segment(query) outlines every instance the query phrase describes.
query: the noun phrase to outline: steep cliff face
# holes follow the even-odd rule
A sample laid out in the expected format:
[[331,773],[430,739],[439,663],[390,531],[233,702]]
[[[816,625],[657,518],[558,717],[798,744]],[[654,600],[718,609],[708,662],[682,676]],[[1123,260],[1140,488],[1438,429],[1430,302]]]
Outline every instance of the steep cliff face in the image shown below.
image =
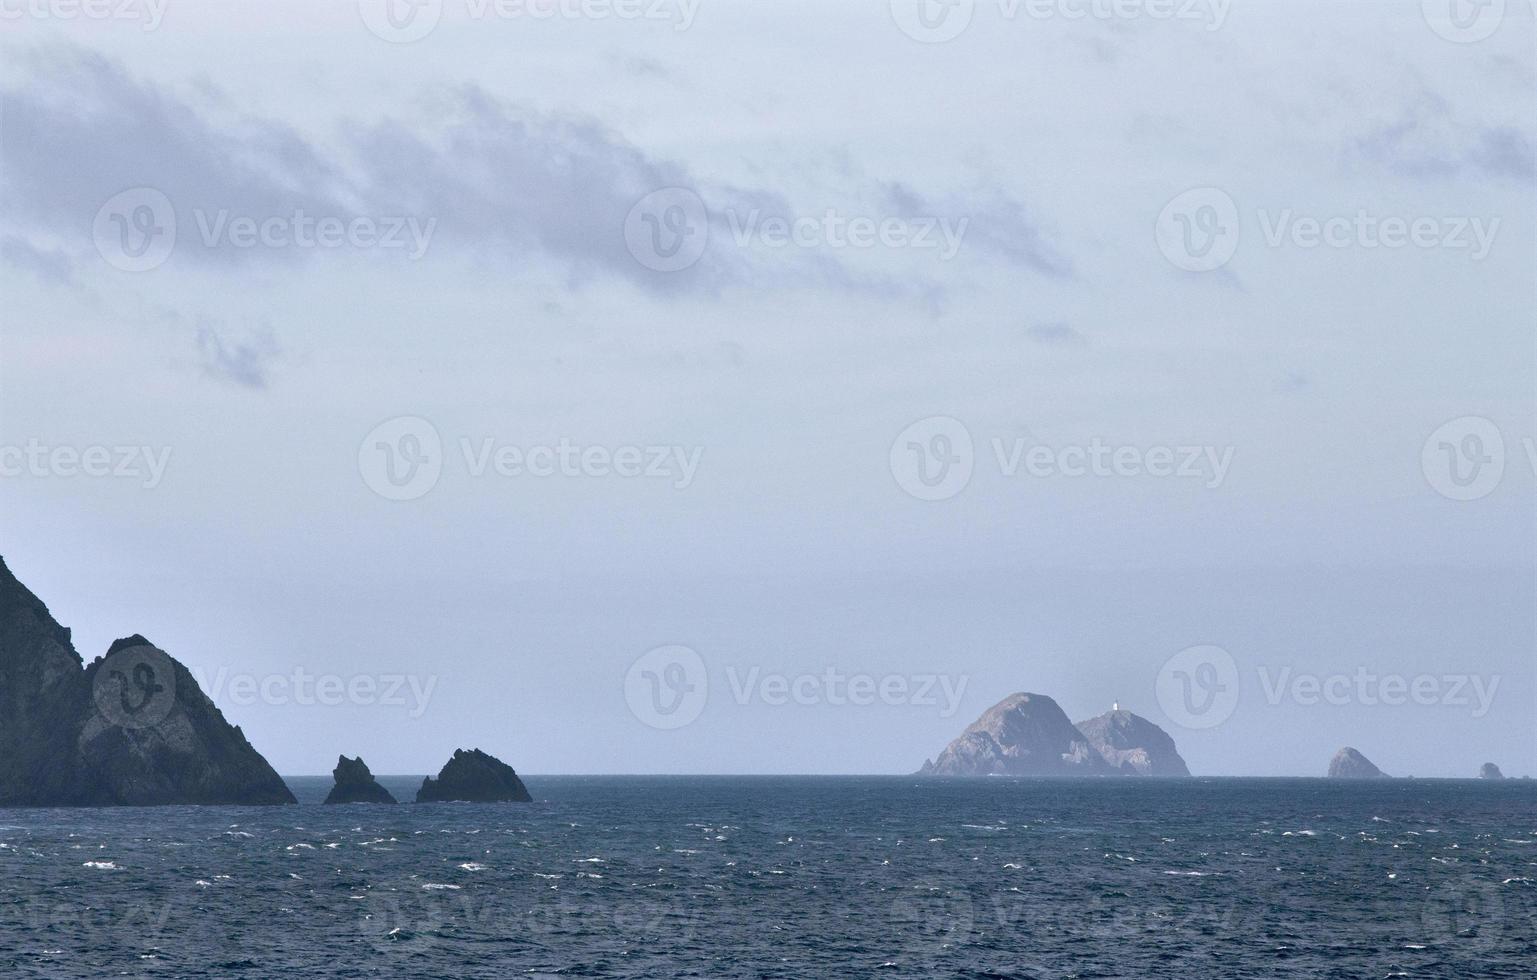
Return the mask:
[[1116,772],[1073,724],[1053,699],[1041,694],[1017,693],[999,702],[983,714],[931,762],[925,762],[920,774],[945,775],[1024,775],[1045,776],[1112,775]]
[[1156,724],[1129,711],[1113,710],[1095,718],[1076,723],[1076,727],[1112,768],[1124,774],[1163,777],[1185,777],[1190,775],[1187,765],[1179,754],[1172,738]]
[[49,769],[61,747],[36,735],[55,720],[62,704],[70,703],[82,672],[82,660],[72,646],[69,630],[56,622],[40,599],[18,581],[0,557],[0,800],[6,799],[8,787],[16,786],[25,774]]
[[1386,778],[1386,775],[1357,750],[1348,746],[1340,749],[1331,760],[1327,777],[1343,779],[1367,779]]
[[138,635],[114,641],[106,655],[83,668],[66,631],[0,561],[0,740],[0,805],[26,806],[205,804],[276,804],[296,802],[287,787],[236,726],[230,726],[185,667]]
[[1500,780],[1505,778],[1502,772],[1498,766],[1491,762],[1486,762],[1481,767],[1478,778],[1485,779]]
[[416,797],[416,803],[460,801],[458,802],[531,802],[531,797],[521,780],[510,766],[478,749],[468,751],[458,749],[436,778],[426,777]]
[[334,785],[324,802],[328,805],[364,803],[396,804],[396,800],[391,793],[378,783],[361,757],[353,760],[341,755],[333,771]]

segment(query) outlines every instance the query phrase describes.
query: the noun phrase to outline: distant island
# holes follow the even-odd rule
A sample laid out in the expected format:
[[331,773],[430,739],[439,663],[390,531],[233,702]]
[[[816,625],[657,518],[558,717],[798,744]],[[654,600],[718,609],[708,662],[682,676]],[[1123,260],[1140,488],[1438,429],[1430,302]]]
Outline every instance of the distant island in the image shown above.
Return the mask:
[[[44,603],[18,580],[0,556],[0,807],[224,804],[229,805],[283,805],[297,802],[282,778],[202,690],[187,668],[138,633],[114,641],[104,655],[87,665],[72,645],[71,632],[52,617]],[[1115,704],[1107,713],[1074,723],[1049,695],[1021,692],[999,700],[917,772],[924,776],[1095,776],[1190,777],[1190,771],[1169,734],[1149,720]],[[457,749],[435,777],[424,778],[415,803],[489,803],[531,802],[526,786],[512,767],[479,749]],[[397,803],[362,760],[339,755],[325,804]],[[1384,779],[1389,777],[1354,747],[1337,751],[1326,773],[1332,779]],[[1485,763],[1477,776],[1487,781],[1505,778],[1495,763]]]
[[1074,725],[1053,698],[1041,694],[1016,693],[995,704],[931,761],[925,761],[919,775],[954,776],[1012,775],[1017,776],[1156,776],[1189,777],[1189,770],[1170,736],[1151,721],[1115,705],[1110,712]]
[[531,797],[518,775],[511,767],[478,749],[468,751],[461,749],[456,751],[436,778],[426,777],[416,797],[416,803],[443,802],[531,802]]
[[1346,746],[1340,749],[1331,760],[1327,774],[1329,778],[1340,779],[1374,779],[1389,778],[1382,771],[1355,748]]
[[377,781],[362,758],[350,759],[341,755],[333,772],[334,786],[324,801],[324,805],[339,805],[361,803],[384,804],[397,804],[395,797]]

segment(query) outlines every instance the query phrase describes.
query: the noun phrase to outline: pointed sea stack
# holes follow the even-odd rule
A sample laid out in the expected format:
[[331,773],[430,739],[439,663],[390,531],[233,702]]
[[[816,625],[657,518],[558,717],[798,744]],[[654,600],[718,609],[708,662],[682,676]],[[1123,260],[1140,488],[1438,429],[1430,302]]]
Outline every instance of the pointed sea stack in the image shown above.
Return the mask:
[[1357,750],[1351,747],[1342,747],[1329,763],[1328,778],[1347,779],[1370,779],[1387,778],[1386,775]]
[[468,751],[459,749],[442,769],[437,778],[426,777],[416,797],[416,803],[439,802],[531,802],[531,798],[522,781],[511,767],[478,749]]
[[1505,778],[1499,767],[1490,761],[1482,765],[1479,774],[1479,779],[1500,780]]
[[204,694],[186,668],[138,634],[115,641],[105,655],[84,668],[67,629],[55,622],[42,602],[21,584],[0,558],[0,806],[86,806],[194,804],[266,805],[296,803],[282,779]]
[[1041,694],[1016,693],[995,704],[944,749],[934,761],[924,763],[919,775],[966,776],[1003,775],[1028,776],[1071,776],[1112,775],[1116,772],[1073,724],[1053,699]]
[[1117,708],[1098,717],[1076,723],[1076,727],[1111,767],[1124,774],[1160,777],[1189,777],[1190,773],[1173,740],[1165,731],[1151,721],[1131,712]]
[[337,764],[333,771],[334,785],[324,802],[327,805],[362,803],[396,804],[398,800],[378,783],[361,757],[353,760],[340,755]]

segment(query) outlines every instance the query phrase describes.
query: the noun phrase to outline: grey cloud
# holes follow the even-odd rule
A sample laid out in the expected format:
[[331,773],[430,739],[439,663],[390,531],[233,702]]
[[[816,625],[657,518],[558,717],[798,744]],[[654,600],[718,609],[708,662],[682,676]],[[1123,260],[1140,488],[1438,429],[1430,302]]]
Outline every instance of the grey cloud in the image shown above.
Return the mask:
[[202,369],[206,375],[248,388],[267,389],[269,382],[269,373],[273,362],[281,357],[281,351],[272,328],[267,324],[252,330],[244,340],[227,340],[213,324],[205,322],[199,326],[196,339]]
[[599,273],[613,274],[661,292],[712,291],[748,277],[745,260],[721,248],[711,248],[694,267],[675,272],[656,272],[641,264],[628,250],[623,236],[624,220],[636,203],[653,191],[671,187],[698,188],[682,166],[653,159],[594,121],[526,116],[474,86],[457,90],[446,103],[445,117],[429,138],[395,121],[354,129],[350,135],[370,198],[388,203],[395,212],[429,215],[439,219],[439,239],[446,245],[496,246],[516,261],[541,252],[569,263],[573,282],[579,285]]
[[[226,235],[205,240],[222,218],[355,217],[400,218],[432,223],[433,256],[465,249],[502,258],[513,273],[533,261],[552,260],[567,271],[573,289],[600,278],[624,280],[655,293],[717,295],[723,288],[822,288],[908,301],[936,311],[945,289],[923,273],[888,274],[865,257],[814,248],[777,250],[735,240],[729,216],[820,214],[828,201],[801,212],[775,191],[698,180],[680,163],[653,157],[596,120],[534,113],[471,85],[434,93],[430,121],[391,119],[343,124],[333,151],[280,122],[239,114],[222,95],[190,89],[197,105],[130,75],[117,63],[77,48],[56,48],[23,56],[31,77],[6,91],[7,126],[0,191],[12,230],[87,240],[92,221],[104,202],[129,187],[153,187],[163,192],[176,208],[177,242],[171,261],[297,260],[308,248],[236,248]],[[898,183],[876,186],[889,216],[967,219],[963,251],[978,248],[1052,277],[1069,276],[1072,267],[1048,242],[1023,205],[998,189],[934,200]],[[648,193],[671,186],[692,189],[707,206],[710,242],[698,262],[681,271],[655,272],[632,255],[623,235],[627,215]]]
[[[88,233],[97,210],[113,195],[132,187],[152,187],[167,193],[189,238],[194,238],[193,209],[256,215],[286,214],[301,206],[313,213],[338,213],[342,177],[299,134],[267,121],[243,121],[228,129],[216,126],[187,104],[129,76],[120,66],[98,55],[73,48],[55,48],[23,57],[32,74],[25,84],[4,91],[7,133],[1,149],[0,197],[10,218],[64,235]],[[231,248],[178,247],[178,253],[227,260],[241,253]]]
[[1074,277],[1074,270],[1071,261],[1054,247],[1027,207],[999,187],[986,187],[971,195],[951,195],[940,199],[924,195],[899,181],[882,184],[885,203],[895,217],[906,218],[934,217],[966,221],[965,249],[980,248],[993,253],[1010,263],[1058,279]]
[[20,237],[13,235],[0,236],[0,259],[13,266],[29,270],[45,281],[61,284],[72,284],[74,280],[74,261],[71,256],[61,250],[40,248]]
[[1537,153],[1529,136],[1513,126],[1485,126],[1468,123],[1457,118],[1447,101],[1427,92],[1410,104],[1398,120],[1375,129],[1355,141],[1354,149],[1361,157],[1397,175],[1422,179],[1446,179],[1469,176],[1537,182]]
[[1276,384],[1276,391],[1283,393],[1295,393],[1309,389],[1312,384],[1311,378],[1306,374],[1299,371],[1290,371]]
[[1027,328],[1027,335],[1036,342],[1048,345],[1061,346],[1085,346],[1088,340],[1068,323],[1052,322],[1033,325]]

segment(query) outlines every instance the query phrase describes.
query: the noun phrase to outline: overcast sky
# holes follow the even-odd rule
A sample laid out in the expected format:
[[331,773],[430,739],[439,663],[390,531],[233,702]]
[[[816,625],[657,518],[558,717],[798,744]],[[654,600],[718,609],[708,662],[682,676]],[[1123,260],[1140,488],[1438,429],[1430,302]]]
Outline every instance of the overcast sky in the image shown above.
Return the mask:
[[342,751],[383,772],[434,772],[456,746],[480,746],[527,772],[900,772],[914,770],[987,707],[1014,690],[1050,693],[1076,721],[1119,703],[1167,727],[1198,774],[1320,774],[1344,743],[1396,774],[1472,775],[1484,760],[1537,775],[1535,264],[1537,247],[1537,36],[1527,0],[1445,16],[1434,0],[1373,3],[846,2],[438,3],[133,2],[105,19],[39,0],[4,5],[0,343],[1,553],[94,658],[116,637],[139,631],[185,663],[281,773],[324,773]]

